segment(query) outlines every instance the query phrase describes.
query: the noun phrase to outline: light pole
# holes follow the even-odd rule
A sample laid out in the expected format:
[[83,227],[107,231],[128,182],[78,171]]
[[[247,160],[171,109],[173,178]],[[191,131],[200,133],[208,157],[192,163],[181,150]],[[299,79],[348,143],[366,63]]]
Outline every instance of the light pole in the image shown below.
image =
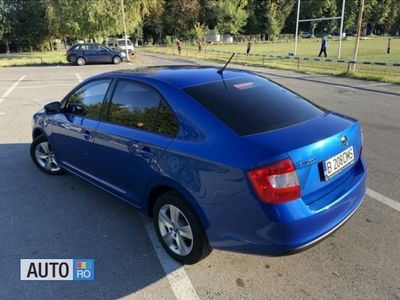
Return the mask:
[[124,33],[125,48],[125,52],[127,57],[127,60],[129,60],[128,45],[127,44],[126,27],[125,19],[124,6],[124,0],[121,0],[121,7],[123,23]]
[[353,55],[353,62],[352,71],[354,72],[356,68],[356,64],[358,52],[360,38],[361,34],[362,24],[363,15],[364,7],[364,0],[359,0],[359,9],[357,23],[357,33],[356,37],[354,50]]
[[296,56],[297,52],[298,36],[299,21],[300,5],[301,0],[298,0],[297,11],[296,27],[295,36],[295,41],[294,56]]
[[343,0],[342,3],[342,7],[341,22],[340,26],[339,41],[338,60],[339,59],[341,58],[341,49],[342,45],[343,31],[344,15],[345,9],[345,0]]

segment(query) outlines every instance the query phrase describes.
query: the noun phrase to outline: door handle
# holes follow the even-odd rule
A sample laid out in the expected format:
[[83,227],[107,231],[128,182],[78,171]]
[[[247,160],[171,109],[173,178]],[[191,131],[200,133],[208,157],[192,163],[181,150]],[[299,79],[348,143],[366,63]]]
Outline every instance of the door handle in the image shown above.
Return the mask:
[[153,158],[154,156],[154,155],[151,151],[149,147],[144,147],[141,149],[137,150],[137,153],[141,156],[145,158]]
[[93,138],[93,136],[90,131],[86,130],[85,130],[83,134],[85,140],[91,140],[89,139]]

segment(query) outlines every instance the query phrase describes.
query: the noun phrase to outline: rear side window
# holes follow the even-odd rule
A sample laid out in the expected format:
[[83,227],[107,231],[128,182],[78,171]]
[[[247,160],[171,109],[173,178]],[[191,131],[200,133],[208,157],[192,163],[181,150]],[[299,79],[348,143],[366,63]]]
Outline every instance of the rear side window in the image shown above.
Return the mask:
[[154,90],[148,86],[133,82],[132,81],[120,80],[118,83],[114,93],[108,116],[109,121],[120,124],[147,130],[152,130],[154,125],[155,118],[161,101],[161,96]]
[[177,134],[178,130],[178,126],[177,121],[174,114],[170,108],[164,100],[161,103],[160,108],[158,112],[155,124],[154,131],[165,135],[174,136]]
[[290,126],[317,117],[324,113],[323,110],[308,101],[293,93],[265,79],[255,76],[246,77],[216,82],[192,87],[185,89],[185,91],[221,120],[238,134],[242,136],[264,132]]

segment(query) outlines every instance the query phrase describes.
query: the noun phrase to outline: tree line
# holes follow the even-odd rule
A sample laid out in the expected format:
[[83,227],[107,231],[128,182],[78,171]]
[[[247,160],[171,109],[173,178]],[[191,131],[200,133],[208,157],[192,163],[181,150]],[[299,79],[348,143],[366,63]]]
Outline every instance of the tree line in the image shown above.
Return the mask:
[[[176,38],[189,39],[201,39],[211,30],[215,33],[238,35],[258,35],[263,39],[269,40],[274,39],[281,33],[293,34],[295,32],[297,0],[124,0],[127,34],[138,40],[143,40],[149,43],[167,43]],[[121,0],[0,0],[0,37],[7,50],[10,43],[18,45],[24,50],[53,50],[53,40],[59,39],[68,44],[78,40],[87,40],[101,42],[108,36],[120,36],[123,32],[121,5]],[[363,27],[365,34],[398,34],[400,30],[400,0],[365,0],[365,9]],[[342,0],[301,0],[300,19],[337,16],[341,14]],[[331,33],[339,31],[339,20],[301,23],[300,30],[313,34],[318,32]],[[346,0],[344,31],[354,31],[358,10],[358,0]]]

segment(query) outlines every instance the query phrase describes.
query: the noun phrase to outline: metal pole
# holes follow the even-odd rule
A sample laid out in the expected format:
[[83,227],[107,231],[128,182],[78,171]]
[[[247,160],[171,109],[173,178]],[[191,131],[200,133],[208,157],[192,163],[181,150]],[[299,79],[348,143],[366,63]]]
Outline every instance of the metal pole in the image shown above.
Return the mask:
[[295,43],[294,54],[296,57],[297,51],[298,35],[299,19],[300,8],[300,4],[301,0],[298,0],[297,11],[296,27],[295,36]]
[[[354,50],[353,55],[353,61],[356,62],[357,60],[358,51],[360,38],[361,34],[362,24],[363,15],[364,7],[364,0],[359,0],[359,9],[357,23],[357,33],[356,37]],[[354,72],[356,68],[356,63],[353,63],[352,70]]]
[[128,61],[129,59],[128,47],[127,43],[126,28],[125,18],[124,7],[124,0],[121,0],[121,7],[123,23],[124,33],[125,46],[125,50],[127,58]]
[[345,0],[343,0],[342,5],[342,9],[341,20],[340,29],[339,42],[338,59],[342,58],[341,57],[341,49],[342,45],[343,31],[344,16],[345,6]]

